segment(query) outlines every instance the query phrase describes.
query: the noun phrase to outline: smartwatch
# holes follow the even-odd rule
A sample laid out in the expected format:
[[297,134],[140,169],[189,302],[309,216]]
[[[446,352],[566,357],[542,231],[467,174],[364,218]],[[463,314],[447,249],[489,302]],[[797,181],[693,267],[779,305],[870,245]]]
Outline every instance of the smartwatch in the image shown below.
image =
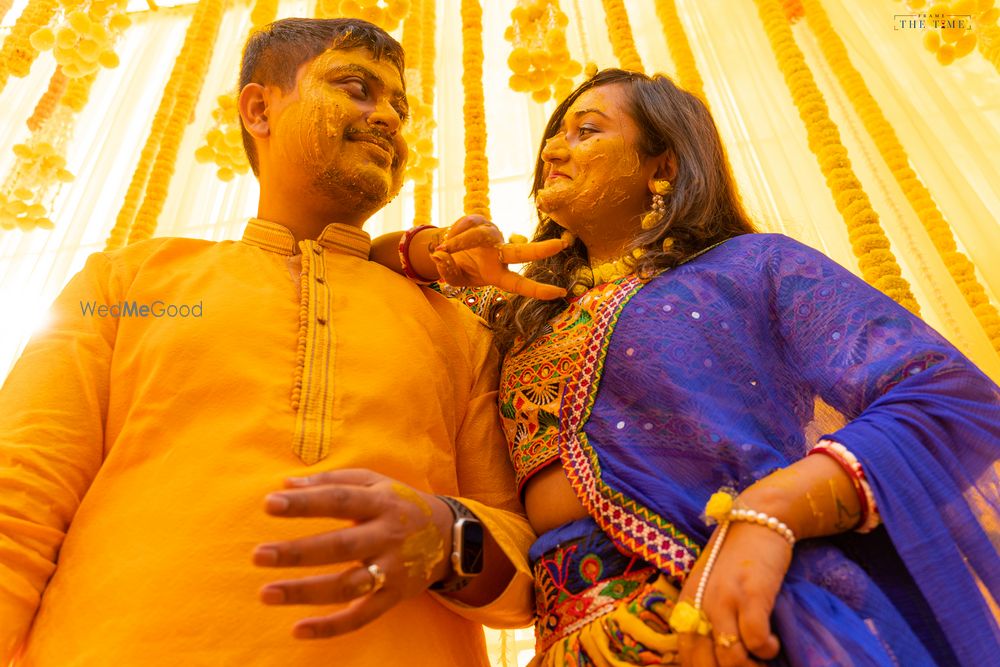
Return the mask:
[[455,499],[445,496],[437,496],[451,508],[454,519],[452,530],[452,550],[450,557],[452,572],[450,576],[429,586],[431,590],[447,592],[459,590],[468,584],[472,578],[482,573],[484,564],[484,529],[479,519],[464,505]]

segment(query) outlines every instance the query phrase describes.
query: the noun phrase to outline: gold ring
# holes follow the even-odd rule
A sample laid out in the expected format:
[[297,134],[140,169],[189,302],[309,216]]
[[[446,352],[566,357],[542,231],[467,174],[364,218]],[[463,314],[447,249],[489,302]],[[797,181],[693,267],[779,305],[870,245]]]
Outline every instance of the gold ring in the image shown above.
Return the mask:
[[504,246],[501,245],[497,246],[498,256],[499,263],[503,264],[507,264],[506,263],[503,256],[503,247]]
[[728,649],[737,644],[740,643],[740,639],[738,635],[734,634],[729,634],[721,633],[715,636],[714,643],[723,648]]
[[376,563],[372,563],[367,566],[367,570],[372,579],[372,584],[369,593],[374,593],[380,590],[384,586],[386,579],[386,575],[383,569]]

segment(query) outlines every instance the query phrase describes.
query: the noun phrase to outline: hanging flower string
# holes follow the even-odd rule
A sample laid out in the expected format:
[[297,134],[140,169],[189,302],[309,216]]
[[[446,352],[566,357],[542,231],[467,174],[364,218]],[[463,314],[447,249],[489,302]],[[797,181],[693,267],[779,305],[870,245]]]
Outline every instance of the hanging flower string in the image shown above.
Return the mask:
[[[217,96],[217,106],[211,111],[212,123],[206,134],[202,145],[195,150],[195,159],[200,163],[214,163],[217,167],[216,174],[219,179],[225,182],[231,181],[235,176],[247,174],[251,169],[243,147],[242,134],[242,125],[238,107],[239,90],[234,90]],[[250,34],[274,20],[277,14],[278,0],[257,0],[250,13]]]
[[389,32],[396,30],[410,9],[410,0],[317,0],[317,16],[326,18],[340,16],[345,17],[360,18],[375,24]]
[[890,244],[868,199],[851,167],[846,149],[841,142],[838,129],[831,119],[824,99],[793,36],[779,0],[755,0],[768,40],[798,111],[806,126],[810,148],[814,153],[839,210],[846,224],[853,251],[858,258],[859,268],[864,279],[914,313],[919,315],[919,307],[890,248]]
[[1000,72],[1000,28],[996,25],[983,27],[979,33],[978,50],[985,59],[992,64],[997,71]]
[[465,131],[465,150],[464,181],[465,187],[464,208],[465,214],[477,214],[489,218],[488,167],[486,152],[487,138],[486,134],[483,83],[482,10],[478,0],[461,0],[461,9],[463,49],[463,74],[462,79],[465,98],[463,108]]
[[26,121],[27,128],[35,133],[51,116],[56,107],[57,103],[66,89],[67,79],[61,68],[57,66],[50,80],[46,91],[39,100],[32,114]]
[[604,7],[609,37],[613,51],[623,69],[640,72],[644,71],[642,63],[636,49],[632,32],[623,0],[601,0]]
[[0,48],[0,93],[3,90],[10,76],[21,78],[27,76],[33,63],[38,55],[38,51],[30,44],[30,37],[35,31],[48,25],[58,11],[58,0],[30,0],[16,21]]
[[[434,106],[436,43],[436,0],[421,0],[419,10],[415,10],[419,19],[420,31],[420,39],[419,64],[421,96],[424,103],[433,113]],[[424,180],[415,183],[414,192],[414,226],[431,224],[433,182],[434,171],[429,169]],[[428,136],[430,143],[427,147],[427,155],[433,154],[433,131]]]
[[959,252],[951,229],[934,202],[930,193],[910,167],[908,156],[878,103],[871,94],[861,75],[851,62],[844,44],[834,30],[822,4],[817,0],[804,0],[807,23],[817,39],[822,53],[860,118],[878,150],[934,244],[946,267],[993,344],[995,350],[1000,354],[1000,316],[989,300],[983,287],[976,277],[974,265],[963,253]]
[[520,0],[510,13],[512,24],[505,29],[504,37],[513,47],[508,60],[508,64],[512,72],[509,82],[510,88],[517,92],[530,92],[534,101],[542,103],[553,97],[557,100],[565,99],[574,87],[574,78],[582,72],[583,66],[570,56],[566,38],[566,28],[569,21],[556,0]]
[[0,21],[2,21],[13,4],[13,0],[0,0]]
[[129,234],[128,243],[149,239],[155,230],[158,218],[164,204],[183,134],[193,113],[198,98],[202,89],[223,14],[225,0],[208,0],[203,22],[199,27],[197,40],[185,65],[182,82],[176,94],[176,101],[164,132],[160,148],[152,167],[144,199]]
[[118,36],[132,23],[125,13],[129,0],[93,0],[84,6],[77,0],[62,0],[64,18],[52,27],[46,26],[35,31],[30,37],[31,46],[40,52],[50,50],[66,76],[72,79],[95,73],[101,68],[116,68],[119,64],[119,59],[114,49]]
[[668,49],[676,68],[680,86],[694,94],[707,104],[703,81],[698,71],[696,61],[677,9],[675,0],[655,0],[655,8],[665,33]]
[[75,116],[85,105],[96,74],[68,81],[57,67],[48,88],[39,100],[28,125],[33,132],[26,142],[12,147],[17,159],[0,189],[0,227],[6,230],[18,228],[25,230],[55,228],[50,216],[51,207],[63,184],[71,182],[75,177],[66,168],[65,150],[73,135]]
[[923,20],[923,46],[934,55],[939,63],[946,66],[971,54],[979,43],[981,50],[983,40],[989,41],[987,33],[996,26],[1000,11],[994,5],[996,0],[955,0],[951,2],[936,2],[928,7],[926,0],[907,0],[905,7]]
[[433,135],[436,125],[433,115],[433,108],[424,99],[424,88],[422,84],[421,60],[423,55],[423,35],[422,14],[426,0],[415,0],[411,5],[410,12],[404,20],[402,38],[403,51],[407,54],[405,75],[409,113],[409,119],[402,128],[402,133],[410,151],[406,165],[405,178],[413,180],[415,184],[427,181],[438,164],[433,154]]
[[164,92],[152,122],[150,131],[142,151],[123,203],[106,243],[106,251],[124,245],[140,205],[145,195],[154,162],[160,150],[164,135],[177,101],[179,90],[185,81],[188,64],[202,34],[202,27],[209,9],[213,4],[218,4],[218,0],[199,0],[185,36],[185,39],[170,76],[164,88]]
[[789,23],[794,24],[804,16],[804,8],[801,0],[782,0],[782,8]]

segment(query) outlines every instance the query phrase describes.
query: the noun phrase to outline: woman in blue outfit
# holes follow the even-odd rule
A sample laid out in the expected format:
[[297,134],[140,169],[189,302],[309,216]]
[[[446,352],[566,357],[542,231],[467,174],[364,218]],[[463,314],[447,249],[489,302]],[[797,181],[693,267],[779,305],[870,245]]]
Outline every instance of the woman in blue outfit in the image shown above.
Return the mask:
[[540,536],[532,551],[538,605],[536,665],[967,665],[990,665],[1000,653],[996,600],[1000,596],[998,470],[1000,454],[1000,390],[964,356],[922,321],[821,254],[782,235],[756,233],[741,206],[716,128],[704,104],[665,78],[607,69],[588,80],[557,108],[546,129],[532,190],[541,216],[534,244],[496,248],[497,229],[482,219],[464,218],[430,257],[437,230],[410,230],[399,245],[407,275],[444,278],[451,286],[497,284],[526,294],[552,296],[552,290],[514,277],[504,267],[555,243],[561,252],[528,264],[525,277],[565,289],[566,297],[546,300],[472,286],[460,296],[490,321],[504,356],[499,405],[529,519]]

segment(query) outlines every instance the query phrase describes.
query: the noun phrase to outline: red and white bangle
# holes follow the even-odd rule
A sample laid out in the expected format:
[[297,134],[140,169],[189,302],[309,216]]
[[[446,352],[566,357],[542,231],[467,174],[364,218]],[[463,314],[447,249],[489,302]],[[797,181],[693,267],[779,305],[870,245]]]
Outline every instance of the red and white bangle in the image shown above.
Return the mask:
[[428,229],[436,229],[436,227],[431,225],[422,225],[412,228],[404,232],[400,239],[398,247],[399,258],[403,274],[408,278],[418,283],[425,284],[435,283],[435,279],[425,277],[419,274],[413,267],[409,257],[409,252],[412,241],[419,232]]
[[866,533],[871,531],[879,525],[881,521],[876,502],[870,486],[866,479],[863,468],[855,456],[843,444],[830,440],[820,440],[806,455],[818,453],[824,454],[836,461],[850,477],[857,493],[861,509],[861,517],[855,531],[861,533]]

